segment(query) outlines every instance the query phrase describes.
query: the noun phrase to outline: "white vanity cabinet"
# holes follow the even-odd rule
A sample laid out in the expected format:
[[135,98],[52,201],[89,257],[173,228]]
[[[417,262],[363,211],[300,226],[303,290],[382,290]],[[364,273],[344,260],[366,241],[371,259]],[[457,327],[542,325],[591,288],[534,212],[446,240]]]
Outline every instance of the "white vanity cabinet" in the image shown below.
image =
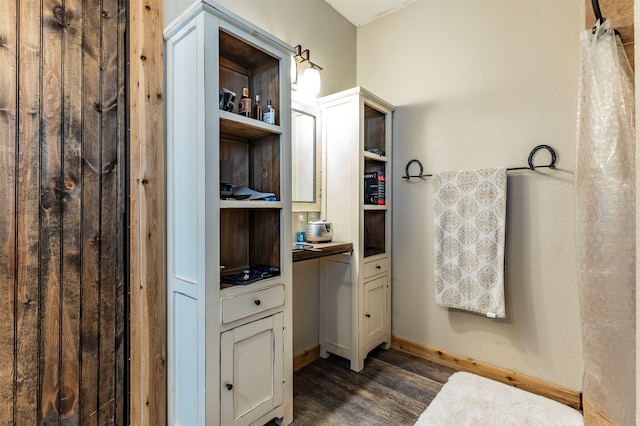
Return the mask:
[[382,344],[389,348],[391,341],[391,216],[392,210],[391,195],[392,115],[394,107],[361,87],[352,89],[322,98],[319,102],[321,112],[323,148],[323,203],[326,219],[332,223],[335,241],[353,241],[353,256],[332,257],[321,261],[320,288],[320,335],[321,356],[326,357],[330,352],[349,359],[353,370],[360,371],[364,366],[364,360],[370,350]]
[[[264,424],[276,418],[286,425],[292,423],[292,291],[291,242],[290,62],[294,49],[208,0],[194,4],[165,29],[167,143],[167,208],[168,418],[171,425],[235,425]],[[238,102],[243,88],[248,88],[252,100],[259,94],[263,106],[269,99],[278,114],[274,125],[238,114]],[[243,187],[269,195],[258,200],[244,199],[220,183]],[[219,93],[224,89],[237,93],[234,106],[219,103]]]
[[221,334],[221,359],[220,378],[223,388],[220,401],[221,407],[221,424],[239,426],[250,425],[283,404],[285,382],[283,348],[283,314],[280,313],[234,328]]

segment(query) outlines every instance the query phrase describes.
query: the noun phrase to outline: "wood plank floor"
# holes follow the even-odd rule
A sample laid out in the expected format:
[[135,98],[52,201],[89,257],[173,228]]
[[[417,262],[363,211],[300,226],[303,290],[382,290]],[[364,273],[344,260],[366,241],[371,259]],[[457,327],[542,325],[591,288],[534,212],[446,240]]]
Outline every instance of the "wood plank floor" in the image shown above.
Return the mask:
[[351,371],[347,360],[333,355],[326,359],[318,359],[294,373],[294,425],[299,426],[311,425],[315,426],[344,425],[413,425],[447,380],[456,370],[392,349],[388,350],[376,349],[366,358],[364,370],[359,373]]

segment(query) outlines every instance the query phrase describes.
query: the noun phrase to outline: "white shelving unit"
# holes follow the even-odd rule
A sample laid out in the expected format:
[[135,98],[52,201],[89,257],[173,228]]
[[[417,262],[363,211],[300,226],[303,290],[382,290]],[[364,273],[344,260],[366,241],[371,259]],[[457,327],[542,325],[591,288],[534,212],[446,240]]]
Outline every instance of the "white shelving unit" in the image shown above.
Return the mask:
[[[293,421],[292,407],[291,240],[290,63],[293,48],[208,0],[194,4],[165,30],[167,139],[168,281],[168,415],[170,424],[195,425],[236,425],[263,424],[275,418],[285,425]],[[225,88],[240,94],[243,87],[248,87],[252,98],[258,94],[263,101],[270,99],[278,112],[277,124],[273,125],[219,109],[219,89]],[[233,172],[233,184],[275,194],[276,201],[221,200],[220,183],[220,161],[230,162]],[[255,267],[271,267],[271,275],[245,286],[223,283],[223,278]]]
[[[364,367],[364,359],[372,349],[382,344],[387,348],[391,345],[391,216],[392,210],[391,201],[392,115],[394,107],[361,87],[357,87],[320,99],[323,146],[323,178],[324,182],[323,201],[326,218],[334,226],[334,240],[353,242],[353,256],[335,256],[320,261],[320,336],[321,356],[326,357],[331,353],[350,359],[352,370],[361,371]],[[365,175],[378,183],[377,195],[372,185],[365,185]]]

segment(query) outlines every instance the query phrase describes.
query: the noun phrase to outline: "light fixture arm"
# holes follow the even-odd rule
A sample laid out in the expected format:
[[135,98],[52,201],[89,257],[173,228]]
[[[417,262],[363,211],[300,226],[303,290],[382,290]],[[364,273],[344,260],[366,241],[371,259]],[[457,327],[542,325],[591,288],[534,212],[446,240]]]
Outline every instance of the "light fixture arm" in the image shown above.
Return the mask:
[[324,69],[318,65],[314,63],[310,60],[310,53],[309,49],[302,50],[302,45],[295,45],[295,51],[294,60],[298,63],[302,63],[307,62],[310,67],[320,70]]

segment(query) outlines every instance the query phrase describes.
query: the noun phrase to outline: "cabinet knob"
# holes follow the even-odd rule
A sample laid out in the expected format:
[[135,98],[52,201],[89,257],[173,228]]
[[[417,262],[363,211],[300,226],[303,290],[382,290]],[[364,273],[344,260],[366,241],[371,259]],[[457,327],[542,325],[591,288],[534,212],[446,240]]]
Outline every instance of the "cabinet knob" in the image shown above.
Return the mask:
[[259,306],[261,303],[262,302],[258,299],[257,298],[254,302],[255,304]]
[[233,389],[233,385],[229,383],[228,382],[225,386],[227,390],[231,390]]
[[368,318],[369,318],[372,316],[368,313],[364,315]]
[[381,269],[381,265],[376,265],[376,269],[380,270]]

